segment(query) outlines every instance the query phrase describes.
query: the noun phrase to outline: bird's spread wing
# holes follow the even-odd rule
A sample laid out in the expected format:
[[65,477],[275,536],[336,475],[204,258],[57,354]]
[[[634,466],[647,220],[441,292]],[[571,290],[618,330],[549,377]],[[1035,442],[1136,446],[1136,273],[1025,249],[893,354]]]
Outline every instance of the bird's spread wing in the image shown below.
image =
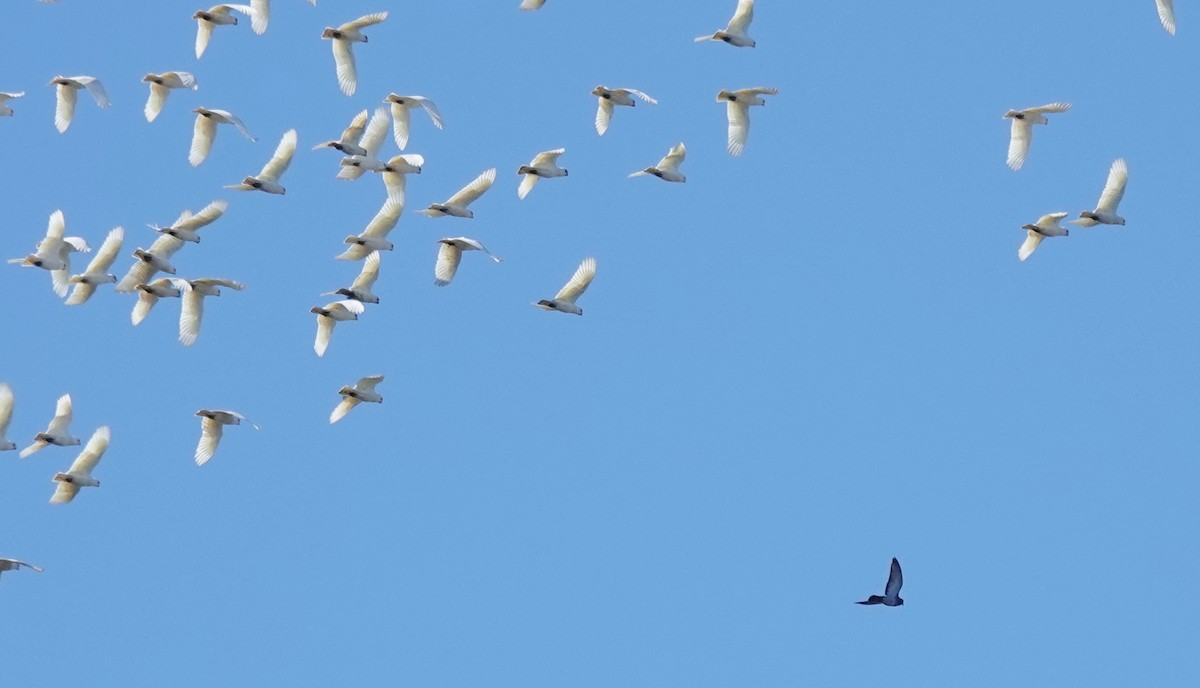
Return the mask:
[[461,249],[452,243],[442,243],[440,247],[435,267],[435,284],[438,286],[446,286],[451,282],[456,273],[461,257],[462,253]]
[[194,167],[199,165],[205,160],[211,149],[216,133],[216,123],[213,119],[198,113],[194,126],[194,130],[188,159],[190,164]]
[[1127,165],[1124,159],[1117,159],[1111,166],[1107,180],[1099,202],[1096,211],[1106,213],[1115,213],[1117,207],[1123,197],[1128,179]]
[[297,134],[295,129],[290,129],[283,136],[272,157],[264,167],[258,176],[259,179],[268,181],[277,182],[281,175],[288,169],[297,146]]
[[491,168],[480,175],[468,185],[455,194],[447,201],[446,205],[462,206],[465,207],[476,200],[491,187],[495,179],[496,169]]
[[223,427],[221,423],[211,418],[202,417],[201,426],[202,434],[195,452],[195,461],[198,466],[202,466],[213,457],[223,433]]
[[1057,212],[1044,215],[1039,218],[1036,224],[1041,227],[1047,228],[1056,226],[1059,222],[1069,214],[1066,212]]
[[192,346],[198,338],[203,314],[204,295],[198,291],[193,290],[181,296],[182,304],[179,325],[179,340],[185,346]]
[[364,237],[384,238],[396,225],[403,211],[403,204],[388,199],[370,222],[363,232]]
[[430,117],[436,128],[440,129],[444,129],[444,122],[441,114],[434,101],[422,96],[412,96],[411,99],[420,104],[424,110]]
[[357,31],[368,26],[383,22],[388,16],[388,12],[381,12],[363,16],[350,22],[340,25],[339,30],[343,32],[348,32]]
[[173,225],[174,229],[184,229],[194,231],[210,224],[222,216],[227,208],[228,203],[224,200],[217,200],[212,202],[196,214]]
[[410,131],[410,113],[408,108],[401,104],[397,103],[392,103],[390,110],[392,115],[393,123],[393,135],[396,143],[400,150],[404,150],[409,139]]
[[739,0],[735,13],[729,22],[726,30],[730,33],[745,34],[753,20],[754,0]]
[[64,504],[73,500],[80,488],[76,484],[59,481],[56,490],[50,501],[51,504]]
[[84,76],[72,77],[73,80],[83,85],[95,101],[98,106],[102,108],[107,108],[110,104],[107,94],[103,85],[100,80],[94,77]]
[[741,155],[748,137],[750,127],[749,110],[748,105],[733,101],[727,101],[728,137],[727,150],[733,156]]
[[56,210],[50,215],[48,225],[46,238],[62,238],[65,233],[65,218],[62,210]]
[[160,113],[164,106],[170,90],[167,86],[152,82],[150,85],[150,94],[144,109],[144,114],[147,121],[154,121]]
[[885,595],[890,598],[897,598],[903,583],[903,579],[901,567],[897,559],[893,558],[891,564],[889,578],[885,590]]
[[364,109],[354,117],[350,124],[343,132],[339,140],[343,145],[348,144],[353,144],[357,145],[363,136],[366,126],[369,113],[368,110]]
[[214,25],[205,19],[201,18],[197,18],[197,33],[195,43],[195,54],[197,59],[201,58],[207,47],[211,38]]
[[1035,250],[1039,246],[1043,239],[1043,235],[1032,230],[1027,230],[1027,237],[1019,249],[1018,256],[1020,261],[1025,261]]
[[1032,136],[1032,124],[1026,120],[1013,118],[1012,122],[1007,164],[1012,170],[1018,170],[1022,167],[1029,150]]
[[353,291],[369,292],[378,278],[381,260],[379,251],[372,251],[365,260],[359,274],[354,281],[351,287]]
[[658,101],[647,94],[638,90],[626,88],[621,90],[640,99],[649,104],[658,104]]
[[355,59],[352,49],[352,44],[348,41],[335,38],[332,42],[332,49],[340,88],[345,95],[350,96],[356,92],[357,76]]
[[15,398],[11,389],[7,383],[0,383],[0,441],[4,438],[6,434],[12,418],[15,402]]
[[230,124],[245,137],[253,142],[258,140],[251,134],[242,120],[238,117],[227,111],[218,111],[214,110],[213,112],[217,112]]
[[1057,102],[1049,104],[1025,109],[1023,112],[1029,114],[1036,114],[1059,113],[1067,111],[1071,108],[1071,103]]
[[519,9],[525,11],[532,11],[540,9],[544,4],[546,0],[522,0]]
[[71,465],[69,472],[82,475],[90,475],[93,469],[97,465],[108,446],[110,441],[110,429],[106,426],[102,426],[95,431],[80,454]]
[[317,320],[317,332],[314,346],[314,350],[318,356],[323,356],[328,347],[336,321],[329,317],[322,315],[318,315]]
[[354,386],[361,391],[370,392],[374,392],[376,386],[385,379],[383,375],[374,375],[361,378]]
[[365,149],[370,157],[377,157],[387,134],[388,126],[388,109],[379,106],[373,113],[360,142],[361,147]]
[[565,148],[560,148],[555,150],[545,151],[537,154],[531,162],[529,166],[538,167],[551,165],[555,164],[558,158],[565,152]]
[[56,406],[55,415],[48,426],[47,433],[53,435],[62,435],[66,434],[73,417],[73,407],[72,400],[69,394],[64,394],[57,399]]
[[1171,35],[1175,35],[1176,31],[1175,19],[1173,7],[1173,0],[1156,0],[1158,15],[1163,28]]
[[588,257],[581,263],[572,277],[557,294],[554,300],[574,303],[586,290],[595,276],[596,268],[596,260],[592,257]]
[[270,0],[251,0],[252,13],[250,15],[252,23],[252,29],[256,34],[261,35],[267,30],[269,19],[269,4]]
[[610,100],[599,96],[598,101],[598,107],[595,119],[595,126],[596,130],[599,135],[604,135],[609,127],[614,108]]
[[60,133],[65,132],[71,123],[73,116],[77,99],[77,89],[71,86],[59,84],[57,87],[57,95],[55,117],[55,124],[57,129]]
[[520,184],[517,192],[519,199],[524,199],[531,191],[538,181],[539,177],[533,174],[525,174]]
[[360,400],[354,397],[346,396],[340,402],[331,413],[329,421],[332,424],[337,422],[341,419],[351,410],[359,404]]
[[100,248],[88,265],[86,272],[93,273],[102,273],[108,270],[115,261],[123,243],[124,235],[124,227],[116,227],[109,232]]
[[668,155],[661,159],[658,165],[658,169],[677,169],[682,163],[686,156],[686,146],[681,142],[670,149]]

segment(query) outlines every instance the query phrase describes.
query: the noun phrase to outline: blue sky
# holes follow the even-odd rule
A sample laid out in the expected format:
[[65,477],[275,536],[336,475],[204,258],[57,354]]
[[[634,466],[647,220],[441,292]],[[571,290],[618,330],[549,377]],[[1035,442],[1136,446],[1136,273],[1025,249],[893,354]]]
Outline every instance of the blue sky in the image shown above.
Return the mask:
[[[102,484],[60,508],[46,503],[75,448],[0,458],[1,556],[32,560],[47,571],[6,573],[0,585],[5,680],[33,685],[67,674],[88,685],[732,686],[859,685],[1195,685],[1197,499],[1196,229],[1190,211],[1198,181],[1197,99],[1186,90],[1186,66],[1197,64],[1200,15],[1181,2],[1177,38],[1161,30],[1151,1],[855,4],[759,1],[752,50],[690,41],[727,21],[734,0],[550,0],[539,13],[517,12],[518,0],[348,3],[275,0],[268,33],[221,27],[201,62],[193,58],[192,3],[135,1],[117,18],[106,3],[18,1],[0,7],[8,33],[0,90],[29,92],[0,124],[0,184],[7,192],[3,258],[26,254],[56,208],[95,247],[113,225],[127,228],[120,273],[158,225],[224,197],[230,210],[174,261],[183,276],[237,278],[248,290],[208,300],[201,339],[190,349],[176,342],[178,304],[164,301],[138,329],[128,324],[132,298],[104,288],[85,306],[63,307],[41,272],[4,265],[0,278],[9,301],[0,372],[18,398],[10,436],[21,443],[43,428],[60,393],[74,395],[76,435],[111,425],[113,444],[95,472]],[[425,155],[376,289],[383,302],[338,330],[324,359],[313,355],[314,306],[354,278],[358,266],[332,260],[384,201],[379,180],[336,181],[337,154],[308,150],[393,91],[433,97],[447,120],[442,132],[417,115],[408,151]],[[1091,209],[1115,157],[1128,160],[1127,226],[1078,229],[1017,262],[1022,226],[1048,212]],[[321,28],[385,9],[392,14],[358,47],[359,94],[342,96]],[[754,119],[745,154],[728,156],[720,88],[779,87]],[[1006,169],[1007,110],[1059,101],[1075,105],[1036,130],[1031,154],[1019,174]],[[262,167],[284,130],[295,127],[301,140],[281,198],[222,190]],[[224,128],[201,168],[186,164],[195,106],[233,110],[260,140],[253,144]],[[84,96],[68,133],[53,130],[54,75],[100,76],[114,104],[103,112]],[[215,458],[201,470],[193,464],[200,407],[237,409],[262,426],[229,428]],[[415,214],[494,165],[499,179],[468,221]],[[579,318],[529,307],[555,292],[588,254],[600,264]],[[504,263],[468,253],[452,286],[432,286],[437,238],[464,235],[482,240]],[[201,89],[174,93],[155,124],[142,118],[146,71],[191,70]],[[618,111],[606,137],[595,136],[592,87],[638,87],[661,102]],[[328,425],[339,386],[379,372],[384,400]],[[571,177],[544,181],[518,202],[516,167],[560,145]],[[656,161],[678,140],[687,143],[686,185],[625,176]],[[893,555],[905,567],[904,608],[858,607],[853,602],[882,591]]]

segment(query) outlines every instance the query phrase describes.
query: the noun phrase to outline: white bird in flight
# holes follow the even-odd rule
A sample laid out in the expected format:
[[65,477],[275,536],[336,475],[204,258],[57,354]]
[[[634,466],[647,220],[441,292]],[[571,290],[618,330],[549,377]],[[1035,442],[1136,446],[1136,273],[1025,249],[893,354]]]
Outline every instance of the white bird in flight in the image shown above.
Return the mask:
[[321,295],[340,295],[353,300],[375,304],[379,303],[379,298],[370,291],[378,278],[381,260],[379,251],[375,250],[370,253],[364,261],[359,274],[349,288],[341,288],[333,292],[326,292]]
[[185,346],[192,346],[198,338],[203,314],[203,299],[208,296],[221,296],[220,287],[241,291],[245,289],[245,284],[231,280],[218,278],[202,278],[189,281],[191,289],[181,292],[182,305],[179,326],[179,341]]
[[1027,237],[1019,249],[1018,256],[1022,262],[1029,258],[1045,237],[1062,236],[1067,236],[1070,232],[1059,225],[1060,221],[1068,215],[1065,211],[1043,215],[1036,223],[1024,225],[1023,229],[1027,230]]
[[420,174],[425,161],[422,155],[416,154],[400,154],[389,159],[380,170],[389,199],[402,205],[406,202],[406,174]]
[[153,229],[161,234],[168,235],[185,242],[200,243],[200,238],[198,234],[200,229],[210,224],[221,217],[227,208],[227,201],[219,199],[212,202],[193,216],[190,211],[185,211],[173,225],[166,227],[162,227],[154,225],[148,225]]
[[496,169],[490,168],[482,173],[468,185],[456,193],[443,204],[432,204],[426,209],[417,212],[433,217],[443,217],[447,215],[464,218],[474,218],[474,213],[467,208],[490,188],[495,181]]
[[50,504],[64,504],[72,501],[81,488],[87,486],[99,486],[100,482],[92,477],[92,472],[110,444],[110,428],[104,425],[95,431],[82,451],[67,471],[57,473],[51,480],[58,483],[55,493],[50,500]]
[[1096,208],[1090,212],[1085,211],[1081,213],[1079,218],[1071,221],[1071,224],[1088,227],[1103,224],[1126,225],[1125,219],[1116,214],[1117,207],[1123,197],[1128,179],[1128,172],[1127,165],[1124,159],[1117,159],[1112,163],[1106,183]]
[[10,99],[15,99],[23,97],[26,93],[22,91],[23,92],[0,92],[0,116],[14,116],[14,111],[7,104]]
[[347,236],[344,242],[352,245],[340,255],[336,256],[336,260],[361,260],[373,251],[388,250],[393,250],[393,244],[386,240],[387,235],[394,229],[404,209],[403,204],[388,198],[362,233],[356,236]]
[[440,246],[435,268],[435,286],[446,286],[451,282],[456,273],[463,251],[478,250],[486,254],[496,263],[501,263],[502,259],[494,255],[479,241],[464,237],[438,239]]
[[387,11],[363,16],[336,28],[326,27],[321,35],[322,39],[331,39],[338,81],[342,92],[349,97],[355,93],[357,85],[357,75],[355,59],[352,49],[353,42],[368,42],[368,37],[360,32],[363,28],[383,22],[388,16]]
[[183,294],[191,291],[191,285],[187,280],[179,278],[161,278],[151,282],[136,285],[139,298],[132,311],[131,316],[132,325],[136,326],[141,323],[161,298],[181,298]]
[[668,154],[659,161],[657,165],[629,174],[630,178],[646,175],[655,176],[667,182],[686,182],[686,176],[679,171],[680,165],[684,162],[686,155],[686,146],[681,142],[669,150]]
[[1176,32],[1176,28],[1173,4],[1173,0],[1156,0],[1157,10],[1160,21],[1164,29],[1170,34],[1174,36]]
[[1049,120],[1044,115],[1048,113],[1058,113],[1068,111],[1072,104],[1059,102],[1020,110],[1009,110],[1003,118],[1012,119],[1007,165],[1015,171],[1021,169],[1028,154],[1033,133],[1033,124],[1048,124]]
[[722,41],[737,47],[755,47],[756,43],[748,34],[748,29],[753,19],[754,0],[739,0],[734,14],[726,28],[709,35],[697,37],[694,42],[715,41]]
[[110,231],[100,248],[90,262],[84,273],[70,277],[69,282],[75,285],[65,304],[70,305],[77,305],[88,301],[95,292],[98,285],[117,282],[117,277],[107,272],[115,261],[123,243],[124,235],[124,227],[116,227]]
[[591,93],[598,97],[598,107],[595,119],[595,127],[598,134],[603,136],[608,130],[615,106],[627,106],[632,107],[636,106],[636,102],[632,96],[638,98],[647,103],[657,105],[657,100],[638,90],[622,88],[611,89],[599,84]]
[[393,121],[393,131],[394,139],[399,149],[403,151],[406,147],[410,134],[410,111],[421,107],[430,117],[435,127],[439,129],[444,129],[444,121],[435,103],[431,100],[423,96],[404,96],[391,92],[383,102],[390,103],[390,109]]
[[767,103],[760,95],[775,95],[779,92],[777,88],[756,87],[731,91],[722,89],[716,96],[717,102],[725,101],[727,105],[728,135],[727,140],[727,149],[730,154],[736,157],[742,153],[748,137],[750,127],[749,110],[750,106],[763,106]]
[[359,147],[363,152],[359,154],[354,154],[342,159],[340,163],[341,168],[336,178],[346,180],[356,180],[365,172],[369,170],[378,172],[382,170],[385,165],[378,156],[387,135],[388,125],[388,118],[387,109],[378,106],[371,117],[359,142]]
[[365,132],[369,112],[365,108],[353,118],[349,126],[345,128],[338,139],[321,143],[313,147],[313,151],[323,148],[330,148],[340,151],[346,156],[365,155],[367,152],[359,143]]
[[214,27],[221,25],[238,25],[238,18],[231,13],[235,11],[251,18],[252,26],[256,33],[261,34],[266,30],[266,21],[257,19],[255,10],[251,6],[240,4],[218,4],[207,10],[201,10],[194,13],[193,18],[197,20],[198,26],[195,44],[195,54],[197,59],[201,58],[205,51],[211,38]]
[[330,303],[323,307],[312,307],[309,312],[317,314],[317,332],[314,347],[317,356],[323,356],[329,345],[334,327],[338,322],[358,319],[358,315],[362,314],[365,309],[362,302],[355,300],[343,300]]
[[22,568],[27,568],[39,573],[43,572],[45,570],[30,563],[13,559],[0,558],[0,573],[7,571],[19,570]]
[[197,446],[194,458],[197,465],[202,466],[212,458],[223,434],[223,425],[240,425],[244,420],[256,430],[261,429],[239,413],[233,411],[200,409],[194,414],[202,418],[201,425],[202,434]]
[[595,258],[589,257],[583,260],[567,284],[563,286],[552,300],[542,300],[536,303],[532,304],[545,310],[553,310],[561,312],[582,315],[584,311],[574,303],[586,290],[594,278],[596,271],[596,263]]
[[540,178],[547,178],[568,176],[568,170],[557,166],[557,159],[565,152],[565,147],[537,154],[530,163],[519,168],[518,175],[524,175],[517,192],[519,199],[524,199],[531,191]]
[[142,81],[150,84],[150,94],[144,109],[144,114],[148,122],[153,122],[158,116],[163,108],[172,89],[187,89],[194,90],[198,89],[198,83],[194,76],[187,72],[168,71],[162,74],[149,73],[143,77]]
[[288,168],[297,147],[297,135],[295,129],[291,129],[284,134],[273,155],[257,176],[246,177],[239,185],[228,185],[224,188],[248,191],[257,190],[272,194],[282,195],[286,193],[286,189],[279,183],[279,179]]
[[56,85],[56,98],[55,126],[60,133],[64,133],[69,127],[73,119],[79,89],[86,89],[100,108],[108,108],[110,104],[108,97],[102,83],[97,78],[89,76],[82,76],[68,77],[58,76],[51,80],[50,85]]
[[7,383],[0,383],[0,451],[11,451],[16,449],[16,444],[7,439],[7,431],[12,419],[14,409],[15,399],[13,392]]
[[80,445],[80,438],[70,435],[69,426],[73,417],[73,407],[71,398],[69,394],[64,394],[57,400],[56,405],[55,415],[44,432],[38,433],[35,437],[34,442],[19,453],[19,458],[25,458],[49,445],[62,446]]
[[374,375],[359,379],[353,386],[345,385],[338,392],[342,399],[332,412],[329,421],[331,425],[344,417],[348,412],[361,403],[365,402],[372,403],[382,403],[383,397],[375,391],[376,386],[385,379],[383,375]]
[[70,254],[74,252],[90,253],[90,248],[81,237],[65,237],[65,218],[61,210],[56,210],[50,216],[46,235],[37,245],[34,253],[18,259],[9,259],[9,263],[19,264],[25,267],[37,267],[51,272],[52,289],[59,297],[65,297],[69,288],[69,282],[71,274]]
[[161,234],[148,250],[139,248],[132,255],[138,259],[125,276],[120,280],[115,288],[119,293],[129,293],[135,291],[139,285],[146,284],[157,272],[176,273],[176,269],[168,260],[188,242],[199,243],[198,230],[221,217],[228,203],[223,200],[216,200],[194,215],[186,208],[170,227],[149,226]]
[[240,119],[228,111],[200,107],[193,110],[197,115],[194,125],[194,130],[188,158],[190,164],[194,167],[199,166],[207,157],[215,139],[218,124],[230,124],[252,142],[258,141],[248,130]]

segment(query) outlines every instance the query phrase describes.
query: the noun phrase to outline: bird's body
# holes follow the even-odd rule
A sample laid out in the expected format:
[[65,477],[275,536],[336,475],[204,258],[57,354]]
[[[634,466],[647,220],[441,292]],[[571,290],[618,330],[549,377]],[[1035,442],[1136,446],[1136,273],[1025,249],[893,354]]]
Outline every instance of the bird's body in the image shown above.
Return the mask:
[[103,85],[98,78],[87,76],[80,76],[68,77],[58,76],[51,80],[50,84],[56,86],[56,99],[55,126],[60,133],[64,133],[69,127],[72,122],[79,90],[86,89],[100,108],[109,108],[110,102]]
[[750,106],[764,106],[767,102],[759,96],[766,95],[776,95],[779,89],[763,87],[756,87],[731,91],[722,89],[716,96],[717,102],[726,102],[727,108],[728,133],[727,138],[727,151],[735,157],[741,154],[745,146],[748,136],[750,127],[749,110]]
[[350,96],[355,93],[357,85],[357,75],[355,58],[352,49],[353,42],[368,42],[368,37],[361,32],[363,28],[383,22],[388,16],[387,11],[364,16],[335,28],[327,27],[322,34],[321,38],[331,40],[339,86],[345,95]]
[[50,215],[46,236],[36,245],[35,252],[23,258],[9,259],[9,263],[19,264],[25,267],[35,267],[50,271],[53,291],[60,297],[65,297],[69,288],[71,275],[70,254],[76,252],[90,252],[90,248],[81,237],[65,237],[65,217],[60,209]]
[[565,151],[565,147],[537,154],[530,163],[519,168],[518,174],[524,176],[518,188],[518,197],[523,200],[530,192],[540,178],[548,178],[568,176],[568,170],[561,168],[557,165],[557,160]]
[[362,233],[356,236],[348,236],[344,242],[352,245],[347,250],[335,257],[339,260],[360,260],[366,257],[373,251],[386,250],[392,250],[393,244],[386,240],[387,235],[394,229],[403,211],[403,205],[388,198]]
[[545,310],[550,310],[579,315],[583,315],[583,310],[574,303],[586,290],[594,278],[596,271],[596,261],[592,256],[583,260],[570,280],[556,295],[552,300],[542,300],[532,305],[534,305]]
[[148,122],[153,122],[158,116],[163,108],[172,89],[186,89],[195,90],[199,87],[197,81],[193,75],[187,72],[181,72],[170,71],[160,74],[150,73],[144,76],[142,81],[150,84],[150,94],[144,109],[144,115]]
[[230,124],[252,142],[257,141],[239,118],[228,111],[200,107],[193,110],[197,115],[194,125],[193,137],[189,151],[189,163],[194,167],[199,165],[206,159],[214,142],[217,131],[217,124]]
[[329,345],[334,327],[339,322],[358,319],[358,317],[365,309],[361,301],[354,300],[344,300],[330,303],[323,307],[312,307],[309,312],[317,314],[318,329],[314,345],[314,350],[318,356],[323,356]]
[[406,174],[421,174],[424,163],[424,157],[418,154],[402,154],[390,158],[380,170],[389,199],[403,206],[406,201]]
[[71,446],[81,444],[80,439],[70,434],[69,427],[73,417],[73,409],[72,400],[69,394],[64,394],[57,400],[55,415],[44,432],[38,433],[35,437],[34,442],[20,452],[19,458],[25,458],[47,446]]
[[186,293],[191,291],[191,283],[184,279],[174,278],[161,278],[151,282],[136,285],[139,298],[131,313],[131,321],[134,326],[139,326],[160,298],[180,298]]
[[1050,123],[1044,114],[1065,112],[1071,108],[1071,104],[1059,102],[1021,110],[1010,110],[1003,117],[1012,120],[1007,165],[1015,171],[1021,169],[1028,154],[1033,133],[1033,125],[1038,124],[1044,125]]
[[1065,211],[1043,215],[1036,223],[1022,226],[1027,232],[1027,238],[1018,251],[1019,260],[1023,262],[1031,255],[1045,237],[1066,236],[1070,233],[1059,225],[1060,221],[1068,215]]
[[737,47],[756,47],[756,42],[748,35],[748,29],[753,19],[754,0],[739,0],[734,14],[725,29],[716,31],[712,34],[695,38],[695,42],[716,41],[724,42]]
[[1117,208],[1123,197],[1128,180],[1128,168],[1124,159],[1118,159],[1112,163],[1099,202],[1093,211],[1085,211],[1081,213],[1079,218],[1069,222],[1080,226],[1089,227],[1099,224],[1126,225],[1125,219],[1116,213]]
[[0,558],[0,573],[7,571],[16,571],[22,568],[27,568],[39,573],[45,570],[30,563],[13,559]]
[[611,89],[599,84],[591,93],[598,97],[598,107],[595,119],[595,127],[598,134],[603,136],[608,129],[615,106],[625,106],[632,107],[636,106],[635,97],[649,104],[657,104],[657,101],[648,95],[638,90],[623,88]]
[[458,237],[454,238],[444,238],[437,241],[440,245],[438,257],[435,266],[435,286],[447,286],[455,276],[463,251],[479,250],[486,254],[496,263],[502,262],[502,259],[490,253],[483,244],[476,240],[465,237]]
[[221,217],[227,208],[228,203],[224,200],[216,200],[194,215],[187,211],[171,226],[165,227],[150,225],[156,232],[173,237],[182,242],[200,243],[200,238],[198,234],[200,229],[210,224]]
[[378,277],[381,261],[378,249],[371,251],[365,260],[359,274],[349,288],[341,288],[334,292],[328,292],[321,295],[342,295],[348,299],[375,304],[379,303],[379,298],[370,291]]
[[181,290],[182,305],[179,326],[179,341],[185,346],[192,346],[198,338],[203,314],[203,303],[205,296],[220,296],[222,287],[240,291],[245,289],[244,284],[232,280],[216,278],[202,278],[189,281],[190,290]]
[[872,605],[881,604],[892,607],[904,605],[904,600],[898,596],[903,583],[903,577],[900,565],[897,559],[893,557],[892,561],[888,581],[885,588],[885,593],[883,596],[877,595],[872,595],[866,600],[855,603],[865,605]]
[[395,141],[400,150],[404,150],[409,140],[411,123],[410,112],[415,109],[421,108],[428,114],[436,128],[444,129],[444,121],[435,103],[427,97],[417,95],[408,96],[391,93],[383,101],[390,104],[390,110],[393,121],[393,133]]
[[98,285],[117,282],[117,277],[107,272],[115,261],[123,243],[124,231],[123,227],[117,227],[110,231],[105,240],[83,273],[71,276],[68,281],[75,286],[66,301],[66,305],[76,305],[81,304],[89,300],[96,290]]
[[353,118],[349,126],[344,129],[339,139],[325,142],[314,146],[313,150],[324,148],[331,148],[339,151],[348,156],[366,156],[367,150],[358,144],[363,136],[366,128],[369,112],[364,109]]
[[251,18],[253,27],[256,33],[262,34],[266,27],[265,21],[258,20],[256,25],[256,13],[253,7],[240,4],[218,4],[209,9],[195,12],[193,18],[197,20],[198,27],[195,43],[195,55],[197,59],[201,58],[205,51],[211,38],[213,29],[217,26],[238,25],[238,18],[232,13],[237,12]]
[[[165,272],[169,274],[176,274],[177,270],[170,262],[170,258],[185,245],[184,241],[167,232],[162,232],[151,245],[149,249],[138,248],[132,255],[137,260],[127,273],[116,285],[116,291],[122,293],[130,293],[136,290],[139,285],[147,283],[159,272]],[[183,225],[194,217],[189,210],[184,210],[171,227]]]
[[240,425],[244,420],[255,429],[260,429],[257,425],[248,421],[246,417],[234,411],[201,409],[194,414],[202,418],[201,425],[202,434],[197,446],[194,458],[197,465],[202,466],[210,460],[215,453],[223,433],[223,426],[228,425]]
[[90,475],[110,444],[110,429],[105,425],[95,431],[82,451],[66,472],[57,473],[52,480],[58,483],[55,493],[50,500],[50,504],[64,504],[72,501],[82,487],[99,486],[100,482]]
[[417,212],[435,217],[453,216],[463,218],[474,218],[474,213],[467,207],[485,193],[494,184],[496,168],[490,168],[481,174],[469,184],[454,195],[444,203],[431,205],[426,209]]
[[380,107],[375,110],[360,139],[359,149],[363,152],[349,155],[340,162],[341,169],[336,177],[343,180],[354,180],[360,177],[367,171],[382,172],[385,165],[378,157],[387,134],[388,124],[388,116],[386,108]]
[[244,178],[240,185],[228,185],[224,188],[248,191],[257,190],[272,194],[281,195],[285,194],[286,190],[279,182],[280,177],[289,167],[297,145],[296,129],[291,129],[284,134],[273,155],[257,176],[251,176]]
[[343,398],[330,415],[330,424],[335,423],[345,416],[348,412],[361,403],[382,403],[383,397],[375,391],[375,387],[384,380],[384,375],[375,375],[362,378],[356,382],[353,386],[345,385],[337,392]]
[[686,182],[686,176],[679,171],[680,166],[686,158],[686,146],[681,142],[670,149],[667,155],[661,159],[657,165],[630,174],[629,178],[647,175],[654,176],[668,182]]

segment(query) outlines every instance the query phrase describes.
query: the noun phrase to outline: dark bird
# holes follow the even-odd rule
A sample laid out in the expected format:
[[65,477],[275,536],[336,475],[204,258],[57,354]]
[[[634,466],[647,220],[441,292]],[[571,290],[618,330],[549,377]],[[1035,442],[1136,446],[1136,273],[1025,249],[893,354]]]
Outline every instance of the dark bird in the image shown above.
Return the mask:
[[884,595],[871,595],[867,600],[857,602],[857,604],[868,605],[881,604],[892,607],[904,605],[904,600],[898,596],[903,583],[903,578],[901,568],[897,559],[893,557],[891,565],[890,572]]

